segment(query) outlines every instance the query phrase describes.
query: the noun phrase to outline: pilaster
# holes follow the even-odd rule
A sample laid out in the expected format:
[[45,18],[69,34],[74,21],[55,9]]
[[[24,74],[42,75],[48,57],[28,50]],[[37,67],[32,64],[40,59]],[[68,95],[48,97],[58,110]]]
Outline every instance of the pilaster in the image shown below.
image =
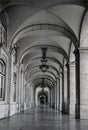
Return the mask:
[[75,75],[76,81],[76,98],[75,111],[75,117],[76,119],[80,119],[80,58],[79,51],[77,48],[74,52],[75,56],[76,66],[76,77]]
[[61,111],[60,110],[60,77],[57,77],[57,110]]
[[60,72],[60,111],[62,111],[62,76]]
[[84,47],[80,48],[79,47],[80,57],[80,118],[84,119],[88,119],[88,48],[84,48],[86,47],[82,48]]
[[75,72],[75,62],[71,62],[73,63],[69,63],[70,69],[70,114],[71,114],[75,116],[75,111],[76,97],[76,85]]

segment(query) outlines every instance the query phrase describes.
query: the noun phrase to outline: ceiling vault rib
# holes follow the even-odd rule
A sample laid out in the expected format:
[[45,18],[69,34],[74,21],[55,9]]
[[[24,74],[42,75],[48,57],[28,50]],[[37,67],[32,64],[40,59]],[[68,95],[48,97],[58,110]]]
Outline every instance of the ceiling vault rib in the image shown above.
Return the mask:
[[27,26],[19,30],[13,37],[11,41],[11,46],[14,46],[12,45],[16,43],[14,41],[17,36],[23,31],[29,28],[31,28],[30,31],[31,33],[31,31],[40,30],[52,30],[60,32],[64,35],[62,36],[65,36],[71,39],[72,39],[73,42],[76,49],[78,48],[78,42],[76,37],[73,31],[72,30],[68,30],[68,29],[59,25],[52,24],[42,23],[40,24],[35,24]]
[[28,48],[21,54],[20,59],[20,63],[25,55],[25,52],[27,55],[27,50],[29,54],[30,52],[30,50],[33,49],[41,49],[43,47],[47,47],[49,49],[54,50],[59,53],[63,55],[66,59],[68,62],[68,56],[64,49],[58,46],[50,45],[35,45],[37,46],[33,46]]

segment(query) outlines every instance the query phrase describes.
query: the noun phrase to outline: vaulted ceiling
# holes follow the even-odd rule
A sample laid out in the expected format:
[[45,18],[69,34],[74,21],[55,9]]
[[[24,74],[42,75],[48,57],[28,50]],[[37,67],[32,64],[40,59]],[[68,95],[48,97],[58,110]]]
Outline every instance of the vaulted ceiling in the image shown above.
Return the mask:
[[[87,0],[4,0],[6,1],[2,1],[3,5],[1,9],[4,13],[5,14],[8,26],[8,46],[12,45],[12,47],[16,46],[17,48],[17,57],[18,62],[22,62],[24,66],[25,70],[26,77],[28,81],[34,83],[33,85],[35,86],[39,84],[42,84],[42,78],[45,78],[45,82],[47,86],[55,85],[54,84],[54,82],[56,82],[57,77],[62,70],[64,65],[62,61],[65,61],[65,63],[69,62],[70,53],[71,49],[71,45],[73,47],[72,51],[76,48],[78,48],[78,42],[80,37],[80,33],[81,25],[83,17],[85,10],[88,5],[88,4]],[[46,54],[47,62],[48,66],[49,64],[49,69],[44,74],[39,67],[41,65],[42,49],[40,48],[47,48]]]

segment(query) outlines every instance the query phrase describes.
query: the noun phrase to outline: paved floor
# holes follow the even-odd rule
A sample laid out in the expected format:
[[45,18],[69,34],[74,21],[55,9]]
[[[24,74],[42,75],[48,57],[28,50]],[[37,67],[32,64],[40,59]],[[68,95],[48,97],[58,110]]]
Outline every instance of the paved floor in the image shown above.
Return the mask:
[[55,111],[55,110],[49,108],[44,106],[39,107],[41,106],[34,108],[33,110],[33,108],[29,110],[26,111],[26,112],[19,114],[16,115],[9,118],[8,118],[1,120],[0,121],[0,130],[88,130],[88,120],[76,120],[72,117],[68,116],[63,116]]

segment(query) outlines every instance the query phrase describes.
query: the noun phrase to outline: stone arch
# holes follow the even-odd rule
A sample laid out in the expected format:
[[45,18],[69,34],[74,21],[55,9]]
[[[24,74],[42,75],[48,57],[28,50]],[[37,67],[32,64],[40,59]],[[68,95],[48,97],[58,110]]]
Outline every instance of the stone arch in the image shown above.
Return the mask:
[[25,30],[27,29],[28,30],[29,27],[29,31],[40,30],[47,30],[45,29],[50,30],[54,30],[59,32],[64,36],[70,38],[73,42],[74,45],[77,49],[78,45],[77,38],[76,37],[73,31],[72,33],[72,30],[69,30],[66,28],[58,25],[52,24],[33,24],[35,25],[30,25],[23,28],[16,33],[12,39],[11,44],[13,47],[13,44],[17,43],[14,41],[17,35],[18,36],[21,32],[23,35],[23,32],[27,32]]
[[84,15],[82,22],[81,30],[80,35],[80,47],[85,47],[83,48],[88,47],[87,40],[88,42],[88,10],[85,10]]

